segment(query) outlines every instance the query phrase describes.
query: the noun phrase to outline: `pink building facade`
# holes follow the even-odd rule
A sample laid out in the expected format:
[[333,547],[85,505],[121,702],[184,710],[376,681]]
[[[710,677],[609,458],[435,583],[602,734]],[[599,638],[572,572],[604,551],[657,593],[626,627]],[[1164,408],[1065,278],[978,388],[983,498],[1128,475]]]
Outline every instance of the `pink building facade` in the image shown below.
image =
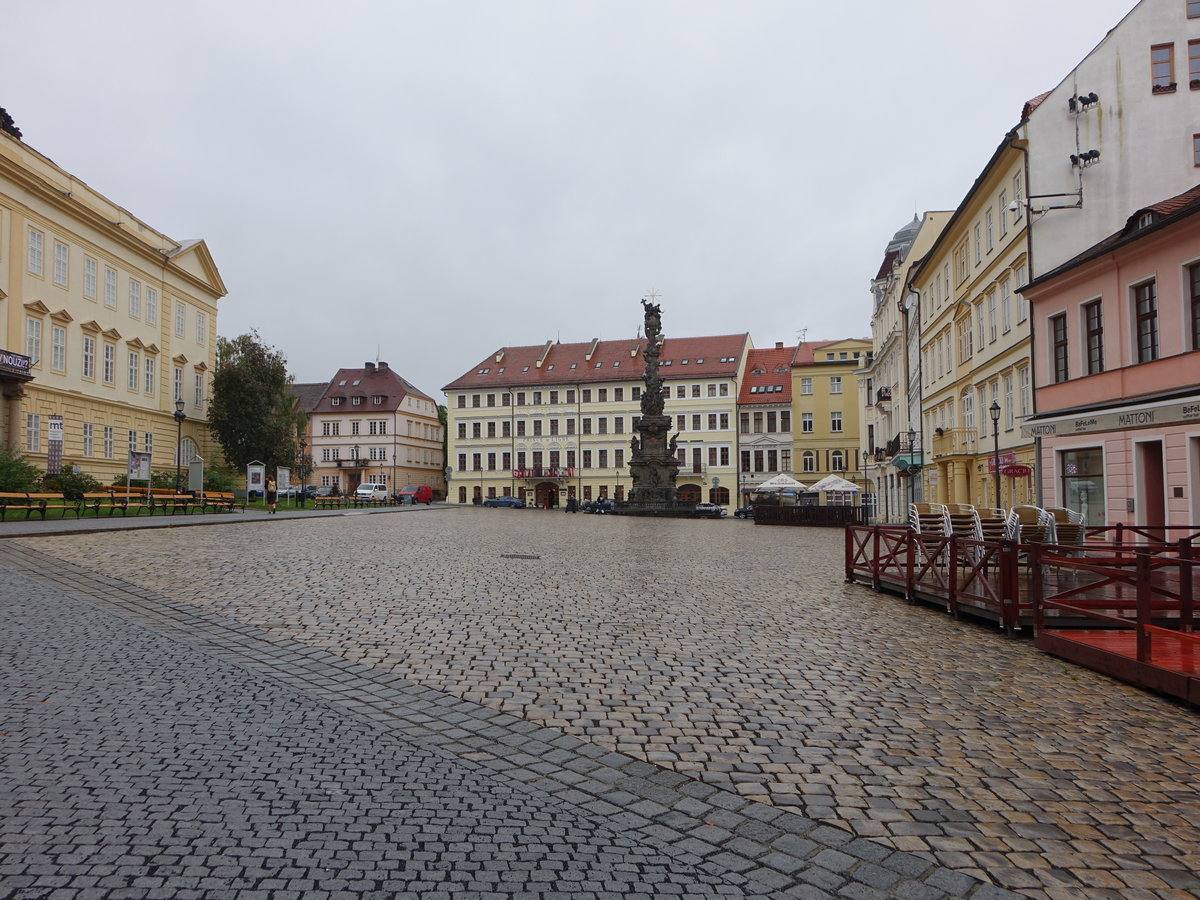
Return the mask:
[[1090,524],[1200,525],[1200,190],[1199,186],[1183,194],[1135,212],[1123,229],[1031,283],[1022,291],[1032,306],[1035,412],[1022,427],[1024,435],[1037,439],[1042,506],[1065,506],[1082,513]]

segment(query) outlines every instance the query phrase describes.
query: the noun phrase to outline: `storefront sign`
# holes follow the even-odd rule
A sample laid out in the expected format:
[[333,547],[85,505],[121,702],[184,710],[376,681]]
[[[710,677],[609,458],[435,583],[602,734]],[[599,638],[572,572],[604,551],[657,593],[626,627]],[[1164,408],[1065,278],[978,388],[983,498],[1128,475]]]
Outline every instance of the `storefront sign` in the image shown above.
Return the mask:
[[1030,477],[1033,471],[1030,466],[1017,464],[1003,465],[1000,471],[1002,475],[1012,478]]
[[[1015,450],[999,453],[999,461],[1002,472],[1005,466],[1017,463]],[[995,454],[990,454],[987,458],[988,473],[995,472],[996,468],[996,460],[997,458]]]
[[1023,437],[1043,437],[1097,433],[1194,422],[1200,422],[1200,400],[1180,402],[1124,408],[1120,410],[1100,411],[1076,417],[1050,418],[1022,426],[1021,430]]
[[5,350],[0,350],[0,371],[9,374],[27,377],[30,375],[32,361],[30,357],[20,354]]

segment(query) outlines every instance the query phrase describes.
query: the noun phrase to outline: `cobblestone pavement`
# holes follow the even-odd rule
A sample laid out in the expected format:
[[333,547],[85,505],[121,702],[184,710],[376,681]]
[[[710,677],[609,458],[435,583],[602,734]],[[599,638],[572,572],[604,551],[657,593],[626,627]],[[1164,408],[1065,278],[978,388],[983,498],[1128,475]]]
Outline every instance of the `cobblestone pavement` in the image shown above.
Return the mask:
[[46,559],[0,548],[8,568],[0,568],[0,722],[0,898],[448,898],[566,898],[834,897],[1014,896],[908,855],[563,734],[252,629],[60,564],[54,578],[62,589],[12,570],[35,571]]
[[1200,895],[1200,717],[1194,711],[1045,656],[1023,642],[842,582],[841,532],[763,527],[732,520],[672,522],[509,510],[446,510],[430,514],[269,522],[251,532],[244,527],[19,539],[24,545],[220,616],[629,755],[762,803],[853,832],[880,845],[924,855],[944,867],[1037,897],[1183,897]]

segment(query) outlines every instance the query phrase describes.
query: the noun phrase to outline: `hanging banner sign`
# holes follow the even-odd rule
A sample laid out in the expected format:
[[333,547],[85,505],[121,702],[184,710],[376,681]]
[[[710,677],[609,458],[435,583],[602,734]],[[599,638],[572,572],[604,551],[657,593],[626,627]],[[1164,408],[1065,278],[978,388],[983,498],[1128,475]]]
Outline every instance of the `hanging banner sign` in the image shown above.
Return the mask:
[[51,474],[57,474],[61,472],[64,437],[64,421],[62,416],[50,415],[48,421],[48,435],[47,448],[48,452],[47,463],[47,472]]
[[1028,477],[1032,475],[1033,471],[1030,466],[1017,464],[1003,465],[1000,471],[1002,475],[1012,478]]

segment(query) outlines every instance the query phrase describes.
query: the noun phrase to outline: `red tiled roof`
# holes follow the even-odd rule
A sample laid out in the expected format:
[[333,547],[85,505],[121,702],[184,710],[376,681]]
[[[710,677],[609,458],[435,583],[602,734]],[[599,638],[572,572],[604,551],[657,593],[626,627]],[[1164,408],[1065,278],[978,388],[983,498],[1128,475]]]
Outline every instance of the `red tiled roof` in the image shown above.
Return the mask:
[[[646,338],[631,339],[550,344],[548,352],[546,344],[520,347],[504,347],[490,355],[466,373],[444,387],[443,391],[534,385],[545,385],[640,379],[644,369],[641,353]],[[660,375],[667,380],[687,378],[736,375],[741,357],[749,342],[748,334],[702,337],[668,338],[663,343],[660,356]]]
[[[382,412],[396,411],[405,397],[411,395],[434,402],[428,395],[418,389],[389,367],[384,368],[376,367],[369,368],[341,368],[329,383],[320,399],[312,409],[312,413],[346,413],[354,410]],[[330,401],[334,396],[342,398],[384,396],[383,404],[378,405],[368,402],[355,407],[347,400],[334,407]]]
[[1145,208],[1146,211],[1151,211],[1163,216],[1171,215],[1200,200],[1200,184],[1181,194]]
[[1049,96],[1052,91],[1047,91],[1026,102],[1023,106],[1021,116],[1021,121],[1027,119],[1032,112]]
[[894,250],[886,253],[880,268],[875,279],[880,279],[885,277],[891,273],[900,255],[899,250]]
[[[791,386],[791,362],[797,347],[778,347],[770,349],[757,349],[748,351],[746,366],[738,398],[738,404],[754,404],[781,403],[790,404],[792,395]],[[751,390],[757,387],[778,387],[778,390],[764,392]],[[754,374],[761,370],[762,374]]]

